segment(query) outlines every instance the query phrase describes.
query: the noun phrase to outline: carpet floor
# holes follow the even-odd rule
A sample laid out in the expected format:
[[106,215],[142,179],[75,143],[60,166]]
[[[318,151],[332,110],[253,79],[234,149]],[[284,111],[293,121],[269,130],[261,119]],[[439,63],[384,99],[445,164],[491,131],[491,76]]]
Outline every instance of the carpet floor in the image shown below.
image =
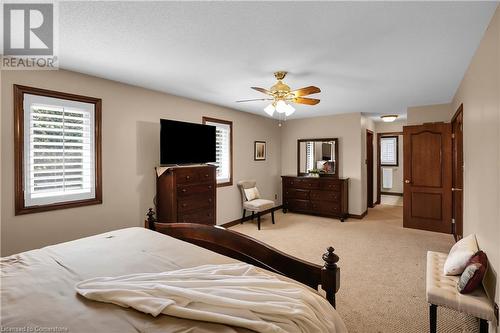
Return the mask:
[[[380,205],[370,211],[363,220],[349,219],[343,223],[335,219],[291,213],[284,214],[280,211],[276,211],[276,224],[272,226],[269,214],[262,218],[262,229],[258,232],[255,221],[237,225],[231,229],[251,236],[294,256],[323,265],[321,257],[327,247],[331,245],[340,258],[339,265],[341,272],[341,286],[337,298],[337,308],[350,333],[381,332],[428,332],[428,305],[425,298],[425,284],[426,254],[427,250],[448,252],[454,242],[452,235],[402,228],[402,206]],[[445,308],[438,307],[438,332],[478,332],[478,322],[473,318]]]

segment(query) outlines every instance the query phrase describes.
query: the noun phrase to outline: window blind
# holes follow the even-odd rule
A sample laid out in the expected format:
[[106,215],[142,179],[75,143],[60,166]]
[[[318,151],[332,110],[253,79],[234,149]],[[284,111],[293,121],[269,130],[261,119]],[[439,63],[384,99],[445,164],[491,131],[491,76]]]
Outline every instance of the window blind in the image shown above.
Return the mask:
[[231,177],[230,172],[230,146],[231,128],[229,124],[218,123],[214,122],[208,122],[207,120],[206,125],[216,126],[216,163],[217,169],[216,174],[218,183],[229,182]]
[[380,142],[381,156],[381,164],[384,165],[398,165],[397,156],[398,143],[396,137],[382,137]]
[[90,104],[34,95],[25,95],[24,109],[25,113],[25,178],[24,193],[26,204],[31,206],[93,198],[95,193],[94,158],[94,105]]

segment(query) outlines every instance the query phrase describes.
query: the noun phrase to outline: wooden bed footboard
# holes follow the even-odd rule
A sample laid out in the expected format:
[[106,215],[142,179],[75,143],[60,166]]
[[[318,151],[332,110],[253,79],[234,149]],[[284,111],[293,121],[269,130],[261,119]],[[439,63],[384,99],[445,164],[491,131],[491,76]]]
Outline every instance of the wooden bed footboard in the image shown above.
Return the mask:
[[218,226],[190,223],[161,223],[155,221],[154,213],[151,208],[148,213],[147,223],[150,229],[193,244],[197,245],[215,252],[268,270],[288,277],[311,287],[317,290],[319,286],[326,292],[326,298],[334,307],[336,306],[335,295],[340,286],[340,269],[337,265],[339,258],[334,252],[334,247],[329,247],[322,257],[324,262],[323,266],[311,263],[289,255],[270,246],[260,241],[240,233]]

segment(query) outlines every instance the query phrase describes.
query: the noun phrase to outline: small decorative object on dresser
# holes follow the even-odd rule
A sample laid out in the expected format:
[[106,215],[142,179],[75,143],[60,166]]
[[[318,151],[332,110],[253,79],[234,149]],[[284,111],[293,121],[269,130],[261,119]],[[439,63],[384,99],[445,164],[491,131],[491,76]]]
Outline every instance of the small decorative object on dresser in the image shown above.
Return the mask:
[[333,217],[337,217],[343,222],[348,216],[348,178],[343,179],[332,177],[308,177],[282,176],[283,212],[292,211],[309,214]]
[[255,161],[259,161],[266,160],[266,142],[264,141],[255,141],[254,144],[254,159]]
[[160,222],[182,222],[216,225],[216,177],[215,175],[216,167],[211,165],[198,165],[196,166],[181,166],[161,168],[157,168],[157,187],[156,204],[157,220]]

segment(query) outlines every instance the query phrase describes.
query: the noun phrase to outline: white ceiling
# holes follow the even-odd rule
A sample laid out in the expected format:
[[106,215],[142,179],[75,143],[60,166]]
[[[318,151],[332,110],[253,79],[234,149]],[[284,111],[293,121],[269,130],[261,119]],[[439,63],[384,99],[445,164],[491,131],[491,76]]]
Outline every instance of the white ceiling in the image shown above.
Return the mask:
[[451,100],[499,2],[214,2],[59,2],[59,62],[63,68],[262,115],[266,102],[234,103],[239,99],[263,97],[260,93],[250,90],[249,86],[270,87],[275,81],[272,73],[277,70],[290,71],[285,81],[294,89],[313,84],[321,88],[321,103],[315,106],[297,106],[296,118],[352,112],[362,112],[373,117],[389,113],[406,114],[406,106],[446,103]]

